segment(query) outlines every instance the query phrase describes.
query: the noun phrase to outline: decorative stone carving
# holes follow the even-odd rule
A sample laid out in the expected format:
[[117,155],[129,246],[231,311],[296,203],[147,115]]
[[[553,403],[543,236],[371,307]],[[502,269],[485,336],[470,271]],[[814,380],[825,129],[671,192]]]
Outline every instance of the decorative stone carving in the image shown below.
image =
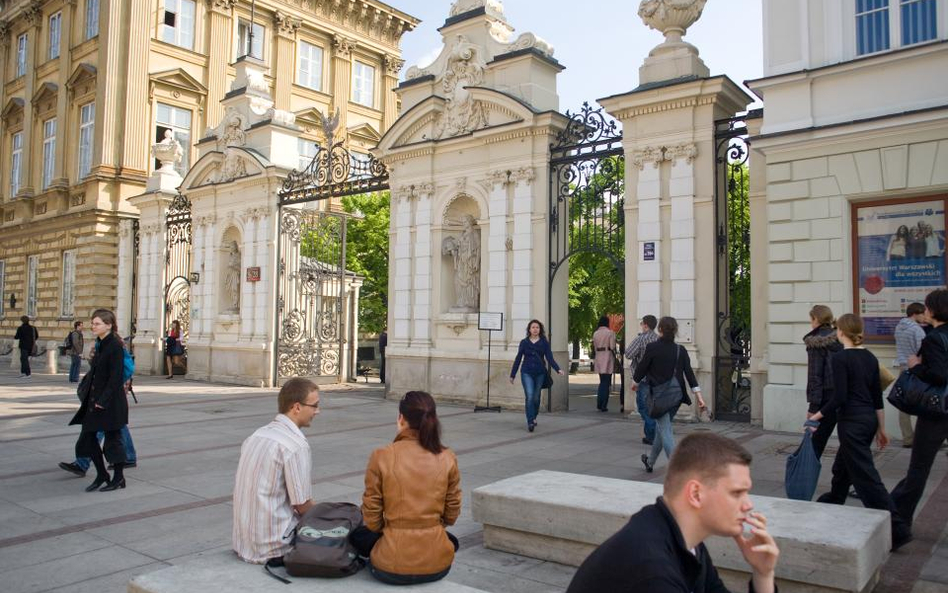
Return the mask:
[[229,308],[224,311],[231,314],[238,314],[240,309],[240,282],[241,260],[240,250],[236,241],[230,241],[226,247],[229,251],[227,267],[224,274],[222,290]]
[[229,146],[224,151],[223,159],[219,169],[214,179],[214,183],[224,183],[232,181],[235,179],[247,176],[246,163],[244,158],[240,155],[241,149]]
[[522,182],[529,186],[531,184],[535,178],[535,170],[531,167],[523,167],[516,170],[511,173],[511,179],[516,182]]
[[501,0],[456,0],[452,5],[449,14],[451,17],[466,13],[480,8],[484,8],[486,14],[505,21],[504,9]]
[[70,196],[70,206],[79,206],[85,204],[86,200],[85,192],[78,192],[80,193],[75,193]]
[[238,2],[238,0],[206,0],[206,3],[209,10],[214,10],[227,13],[229,15],[232,9]]
[[287,127],[291,127],[295,126],[296,116],[294,113],[284,110],[270,108],[266,113],[266,117],[275,124]]
[[643,170],[646,163],[651,163],[656,169],[665,158],[664,148],[659,147],[646,147],[646,148],[633,151],[632,162],[639,170]]
[[0,45],[5,45],[9,41],[10,31],[9,21],[0,21]]
[[23,9],[23,16],[31,26],[41,26],[43,21],[42,7],[42,3],[37,0],[35,0]]
[[249,127],[245,117],[238,111],[232,107],[228,107],[225,112],[224,118],[218,128],[218,147],[244,146],[246,142],[246,135],[245,130]]
[[488,189],[491,189],[495,185],[507,185],[511,181],[510,176],[510,171],[504,170],[497,170],[489,173],[489,174],[486,180]]
[[152,145],[151,149],[153,157],[161,163],[160,171],[165,172],[172,172],[177,164],[181,162],[184,153],[181,144],[176,139],[172,130],[166,130],[162,141]]
[[433,73],[427,68],[423,69],[416,66],[410,66],[406,72],[406,80],[412,80],[423,76],[427,76]]
[[335,35],[332,42],[333,54],[336,57],[344,59],[349,59],[351,55],[351,50],[355,47],[356,43],[355,41],[346,37],[339,35]]
[[437,119],[433,135],[434,139],[449,138],[468,133],[487,125],[486,107],[479,101],[475,101],[467,87],[483,84],[485,66],[478,47],[468,41],[464,35],[458,35],[457,40],[448,57],[441,85],[445,95],[446,103],[445,110]]
[[467,177],[460,177],[455,180],[455,189],[458,193],[462,193],[465,191],[467,183]]
[[468,214],[463,216],[462,221],[463,229],[459,235],[446,237],[442,243],[442,254],[452,256],[455,270],[454,280],[456,296],[455,306],[450,309],[451,312],[476,312],[479,308],[480,272],[480,254],[481,248],[479,230],[472,215]]
[[404,65],[405,61],[394,56],[389,55],[385,55],[383,59],[383,64],[386,74],[390,76],[397,77],[401,69]]
[[666,43],[673,43],[680,42],[687,29],[700,17],[707,0],[643,0],[640,4],[638,14],[645,24],[651,28],[662,32],[666,39]]
[[297,32],[302,25],[302,21],[286,15],[279,11],[274,14],[273,22],[278,34],[287,37],[294,38]]
[[532,33],[527,32],[522,34],[512,43],[508,47],[509,52],[527,49],[535,49],[547,57],[552,57],[554,53],[554,49],[549,43]]
[[684,159],[689,164],[693,162],[697,155],[697,148],[695,144],[690,143],[686,143],[666,148],[665,159],[673,161]]
[[34,215],[41,215],[47,213],[47,202],[39,202],[34,205]]

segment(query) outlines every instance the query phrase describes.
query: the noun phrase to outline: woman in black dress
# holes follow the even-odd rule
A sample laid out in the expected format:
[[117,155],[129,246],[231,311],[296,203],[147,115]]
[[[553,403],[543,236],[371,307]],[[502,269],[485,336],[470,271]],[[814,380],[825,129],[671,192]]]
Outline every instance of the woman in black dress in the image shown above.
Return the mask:
[[[126,487],[123,471],[126,462],[125,449],[121,436],[121,430],[128,422],[128,406],[124,388],[124,345],[117,332],[117,325],[114,312],[100,308],[92,314],[91,329],[96,338],[95,355],[90,364],[91,385],[83,395],[81,407],[69,424],[81,424],[82,430],[76,445],[76,457],[91,457],[97,473],[94,482],[86,487],[86,491],[109,491]],[[114,467],[114,474],[110,479],[102,454]],[[100,448],[97,431],[104,431],[104,446]],[[88,379],[84,378],[80,385],[80,390]]]

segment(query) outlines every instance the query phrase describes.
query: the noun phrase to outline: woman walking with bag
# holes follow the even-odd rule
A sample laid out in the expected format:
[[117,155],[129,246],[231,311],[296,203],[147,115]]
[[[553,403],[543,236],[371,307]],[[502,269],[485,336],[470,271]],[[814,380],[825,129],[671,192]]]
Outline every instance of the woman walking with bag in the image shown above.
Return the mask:
[[460,542],[444,528],[455,523],[461,510],[460,475],[455,454],[443,445],[440,438],[441,428],[433,398],[427,392],[411,391],[402,398],[396,423],[398,432],[394,442],[373,452],[366,469],[362,511],[365,525],[353,531],[349,539],[362,556],[370,557],[372,575],[382,582],[397,585],[406,585],[436,581],[448,575]]
[[[816,305],[808,312],[812,330],[803,337],[807,355],[807,376],[806,395],[808,404],[807,419],[820,410],[822,406],[830,401],[833,391],[833,380],[830,359],[833,353],[841,351],[843,347],[837,339],[832,310],[824,305]],[[812,442],[817,458],[821,456],[829,439],[836,427],[836,416],[832,414],[821,421],[818,429],[812,436]]]
[[527,328],[527,336],[521,340],[509,379],[512,385],[522,361],[521,378],[525,396],[525,409],[528,432],[533,432],[537,424],[536,420],[538,415],[540,403],[540,394],[547,372],[544,365],[544,357],[550,365],[561,376],[563,372],[554,360],[549,343],[546,339],[543,324],[535,319],[529,322]]
[[893,549],[900,547],[910,539],[909,527],[901,519],[874,465],[871,447],[874,437],[881,450],[888,445],[889,439],[884,429],[884,413],[879,364],[875,356],[863,347],[863,322],[859,316],[845,313],[836,321],[837,337],[844,349],[832,356],[831,361],[834,384],[833,398],[808,420],[818,422],[832,414],[836,413],[839,448],[834,462],[831,491],[820,496],[818,502],[845,505],[850,482],[866,508],[885,510],[891,513]]
[[[932,465],[940,447],[948,438],[948,415],[926,416],[917,417],[910,462],[906,476],[892,491],[893,502],[900,516],[910,528],[916,508],[922,496]],[[948,290],[940,289],[927,294],[925,301],[925,315],[934,328],[923,340],[918,354],[908,358],[909,371],[930,385],[942,387],[948,384],[948,328],[945,324],[948,319]]]
[[181,342],[181,338],[182,332],[179,320],[174,320],[165,340],[165,356],[168,373],[167,379],[173,379],[173,361],[183,354],[183,346]]
[[664,448],[667,458],[671,457],[675,445],[672,427],[672,421],[682,403],[691,405],[692,401],[688,395],[685,380],[695,395],[700,409],[706,408],[697,380],[691,367],[690,358],[686,349],[675,343],[678,329],[677,321],[672,317],[662,317],[658,324],[659,340],[648,345],[640,363],[636,366],[633,378],[632,390],[637,392],[643,379],[647,379],[647,389],[657,392],[669,382],[675,381],[680,388],[681,400],[668,411],[656,417],[656,431],[650,453],[640,456],[647,472],[652,472],[659,455]]
[[[76,457],[91,457],[97,473],[94,481],[85,491],[109,491],[126,487],[123,471],[126,462],[125,449],[120,430],[128,423],[128,406],[124,388],[124,346],[117,332],[117,324],[114,312],[100,308],[92,314],[91,329],[96,339],[96,355],[92,358],[90,371],[80,384],[81,407],[69,424],[81,424],[82,430],[76,445]],[[110,479],[102,453],[114,467],[114,474]],[[96,432],[104,431],[104,446],[100,447]]]

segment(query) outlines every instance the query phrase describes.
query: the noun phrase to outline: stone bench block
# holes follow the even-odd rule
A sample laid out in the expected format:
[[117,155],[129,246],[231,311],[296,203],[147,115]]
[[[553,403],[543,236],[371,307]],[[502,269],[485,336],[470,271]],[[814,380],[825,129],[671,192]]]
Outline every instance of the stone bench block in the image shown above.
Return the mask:
[[[484,547],[530,557],[577,566],[600,544],[622,527],[633,514],[662,494],[662,486],[657,484],[549,471],[538,471],[486,485],[474,490],[472,500],[473,519],[484,525]],[[888,513],[856,507],[829,505],[752,495],[755,508],[767,516],[769,529],[782,551],[776,572],[782,593],[821,591],[869,592],[878,580],[879,571],[889,555],[891,533]],[[727,538],[711,538],[706,544],[722,577],[733,590],[746,590],[749,569],[735,543]]]
[[368,593],[400,591],[422,591],[426,593],[484,593],[480,590],[444,580],[427,584],[401,587],[393,587],[375,580],[365,568],[354,576],[336,579],[289,577],[293,584],[288,586],[266,574],[262,565],[254,565],[240,561],[232,551],[211,554],[185,563],[135,577],[128,584],[127,593],[208,593],[216,591],[231,593],[285,593],[289,591],[322,592]]

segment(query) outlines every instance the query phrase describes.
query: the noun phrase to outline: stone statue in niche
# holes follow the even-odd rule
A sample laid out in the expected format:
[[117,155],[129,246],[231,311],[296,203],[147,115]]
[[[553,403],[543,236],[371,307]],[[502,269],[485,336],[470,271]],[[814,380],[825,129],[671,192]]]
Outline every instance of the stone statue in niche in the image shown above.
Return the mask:
[[450,309],[451,312],[475,312],[479,310],[481,240],[474,216],[466,215],[462,218],[463,229],[459,235],[447,237],[442,241],[442,254],[452,256],[455,270],[454,282],[456,295],[455,306]]
[[237,241],[231,241],[227,244],[228,252],[228,261],[223,282],[223,293],[225,301],[228,306],[224,312],[230,314],[238,314],[240,309],[240,285],[241,255]]

